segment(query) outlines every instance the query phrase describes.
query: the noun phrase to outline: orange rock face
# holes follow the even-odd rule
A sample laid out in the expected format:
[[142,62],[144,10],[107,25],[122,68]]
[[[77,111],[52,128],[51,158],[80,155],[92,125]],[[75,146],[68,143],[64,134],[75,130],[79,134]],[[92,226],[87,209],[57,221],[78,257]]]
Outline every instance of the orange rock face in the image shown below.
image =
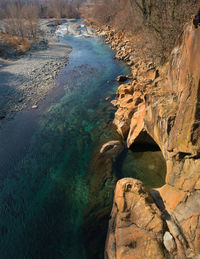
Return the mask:
[[109,225],[107,244],[106,245],[105,258],[114,259],[114,258],[119,259],[121,258],[126,259],[136,259],[141,258],[164,259],[166,252],[162,248],[163,224],[161,217],[161,213],[157,207],[148,191],[142,182],[131,178],[124,178],[118,182],[116,187],[112,212],[111,214],[112,218]]
[[121,85],[118,90],[117,97],[117,103],[118,109],[115,115],[114,123],[118,131],[126,141],[128,148],[137,141],[142,132],[147,132],[159,146],[166,161],[167,168],[166,185],[151,193],[155,201],[151,200],[151,196],[141,182],[131,179],[122,179],[117,183],[106,245],[106,258],[131,258],[177,258],[181,259],[188,258],[197,258],[200,253],[200,48],[200,28],[195,29],[190,22],[186,27],[171,55],[169,64],[161,68],[154,67],[152,63],[138,62],[138,59],[133,60],[133,52],[126,43],[124,48],[120,47],[112,36],[110,40],[116,42],[117,56],[128,62],[132,59],[132,71],[133,81],[128,84]]

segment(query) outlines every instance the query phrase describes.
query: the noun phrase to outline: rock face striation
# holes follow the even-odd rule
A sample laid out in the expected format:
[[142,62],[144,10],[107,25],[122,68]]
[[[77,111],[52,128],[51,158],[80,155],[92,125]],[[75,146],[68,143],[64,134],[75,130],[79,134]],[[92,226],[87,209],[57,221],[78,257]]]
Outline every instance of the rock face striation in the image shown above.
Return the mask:
[[107,41],[117,52],[116,57],[125,60],[131,67],[133,81],[119,86],[115,104],[118,108],[114,120],[117,130],[126,142],[128,147],[137,142],[142,142],[150,135],[160,148],[166,161],[167,168],[166,183],[162,188],[149,191],[140,181],[129,178],[118,181],[115,192],[105,251],[105,258],[114,259],[173,258],[199,258],[200,252],[200,53],[199,49],[200,43],[200,28],[195,28],[190,21],[178,40],[173,50],[168,64],[163,67],[156,67],[150,62],[140,61],[124,35],[118,34],[110,29],[99,33],[107,37]]

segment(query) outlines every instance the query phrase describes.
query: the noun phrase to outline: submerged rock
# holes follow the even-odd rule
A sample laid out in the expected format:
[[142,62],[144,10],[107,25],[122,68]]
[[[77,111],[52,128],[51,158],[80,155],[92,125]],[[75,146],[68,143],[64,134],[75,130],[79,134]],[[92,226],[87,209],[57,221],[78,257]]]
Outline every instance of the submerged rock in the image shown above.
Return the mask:
[[102,154],[106,154],[108,156],[112,157],[112,159],[114,159],[124,150],[124,146],[123,143],[117,140],[112,140],[114,141],[110,141],[106,143],[101,147],[100,152]]
[[99,255],[99,251],[103,251],[105,244],[107,228],[109,217],[110,212],[112,207],[112,203],[114,190],[118,177],[117,159],[124,150],[124,144],[117,140],[113,140],[108,142],[102,146],[96,155],[92,159],[89,168],[87,176],[87,182],[89,191],[88,198],[89,199],[88,206],[84,210],[84,237],[87,250],[87,258],[103,258],[103,254],[102,256]]
[[116,100],[112,100],[110,103],[115,107],[117,107],[118,103],[118,101]]

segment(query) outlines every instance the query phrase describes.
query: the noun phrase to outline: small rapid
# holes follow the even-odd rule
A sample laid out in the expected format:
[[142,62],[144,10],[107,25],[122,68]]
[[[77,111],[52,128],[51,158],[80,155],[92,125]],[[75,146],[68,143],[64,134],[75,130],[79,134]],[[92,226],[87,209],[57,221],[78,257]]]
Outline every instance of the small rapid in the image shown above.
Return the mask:
[[79,22],[70,21],[59,26],[58,27],[55,33],[57,36],[64,37],[67,35],[72,35],[76,37],[82,37],[86,38],[91,37],[95,37],[95,32],[92,28],[88,27],[86,27],[83,23],[81,19],[80,18]]

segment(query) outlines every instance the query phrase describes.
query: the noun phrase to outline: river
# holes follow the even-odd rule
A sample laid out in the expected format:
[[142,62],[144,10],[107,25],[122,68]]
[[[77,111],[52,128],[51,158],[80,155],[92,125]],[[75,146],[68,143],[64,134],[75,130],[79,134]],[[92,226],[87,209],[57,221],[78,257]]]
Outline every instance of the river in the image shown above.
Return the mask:
[[82,209],[87,203],[87,187],[84,180],[91,155],[96,143],[101,139],[106,141],[113,138],[106,125],[112,122],[115,110],[105,98],[114,94],[117,88],[115,77],[120,74],[126,74],[129,70],[123,63],[114,59],[114,52],[97,37],[82,37],[63,35],[59,39],[68,43],[72,48],[68,64],[60,73],[57,79],[57,87],[40,103],[38,110],[27,110],[17,114],[14,119],[4,123],[0,130],[0,136],[2,140],[1,149],[3,154],[0,159],[0,231],[1,235],[0,242],[0,254],[3,259],[42,258],[67,258],[74,259],[85,258],[85,251],[82,241],[83,237],[80,229],[82,222]]
[[[39,103],[39,108],[35,110],[29,109],[19,113],[11,120],[6,122],[0,129],[1,146],[0,167],[0,257],[4,259],[67,259],[82,259],[87,258],[82,229],[83,219],[82,212],[88,203],[88,187],[85,179],[90,161],[93,153],[99,145],[113,139],[119,138],[113,128],[112,121],[116,110],[110,103],[110,98],[114,97],[118,86],[115,79],[119,74],[129,74],[129,68],[122,62],[117,61],[114,57],[114,52],[97,37],[83,37],[79,35],[71,35],[61,32],[60,41],[68,43],[72,48],[68,64],[59,74],[56,81],[56,87],[44,100]],[[121,176],[130,176],[133,167],[137,168],[137,162],[133,162],[133,156],[141,165],[146,157],[142,159],[143,153],[132,153],[128,152],[121,166],[123,172]],[[103,257],[103,250],[99,252],[99,258]],[[138,176],[134,171],[132,176]],[[66,28],[62,25],[61,29]]]

